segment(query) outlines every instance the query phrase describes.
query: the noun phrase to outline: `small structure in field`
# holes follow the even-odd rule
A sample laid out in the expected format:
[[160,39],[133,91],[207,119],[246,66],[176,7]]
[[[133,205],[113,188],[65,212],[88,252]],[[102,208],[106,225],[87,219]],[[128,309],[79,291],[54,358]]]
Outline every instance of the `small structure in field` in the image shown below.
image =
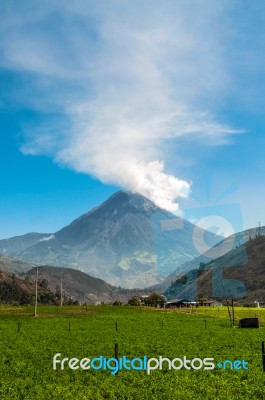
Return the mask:
[[259,319],[257,318],[244,318],[239,321],[239,328],[259,328]]
[[174,299],[165,303],[165,308],[176,308],[187,307],[196,306],[197,304],[197,302],[192,301],[188,299]]
[[219,306],[221,307],[223,305],[220,301],[214,300],[206,300],[204,301],[200,301],[199,304],[201,306],[211,306],[209,307],[213,306],[212,307],[216,306],[220,307]]

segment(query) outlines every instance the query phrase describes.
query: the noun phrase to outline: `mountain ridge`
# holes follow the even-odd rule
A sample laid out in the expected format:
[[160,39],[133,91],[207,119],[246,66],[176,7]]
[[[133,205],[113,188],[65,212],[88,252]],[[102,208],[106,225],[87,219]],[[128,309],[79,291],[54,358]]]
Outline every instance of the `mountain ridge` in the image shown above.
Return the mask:
[[217,298],[232,297],[240,303],[254,303],[255,300],[265,304],[265,296],[264,292],[265,282],[265,236],[261,236],[250,238],[246,243],[234,248],[227,253],[207,263],[202,263],[199,268],[191,270],[182,274],[173,281],[164,292],[169,299],[182,297],[196,299],[199,297]]
[[[19,260],[37,265],[50,265],[78,269],[92,276],[103,279],[113,285],[130,288],[137,287],[146,287],[160,282],[178,266],[198,255],[198,251],[192,244],[193,224],[158,207],[150,200],[140,194],[127,191],[118,191],[101,204],[76,219],[69,224],[53,234],[42,234],[38,237],[31,237],[32,241],[23,244],[22,249],[16,246],[12,251],[12,237],[10,240],[0,241],[0,251],[4,248],[5,254],[14,257]],[[209,243],[213,245],[222,239],[208,231],[203,231]]]

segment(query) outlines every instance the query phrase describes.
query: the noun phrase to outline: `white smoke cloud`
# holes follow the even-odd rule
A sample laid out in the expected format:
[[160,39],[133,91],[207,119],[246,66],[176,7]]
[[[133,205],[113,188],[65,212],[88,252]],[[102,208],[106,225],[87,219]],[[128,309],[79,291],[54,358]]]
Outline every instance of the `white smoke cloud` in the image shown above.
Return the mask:
[[80,0],[72,4],[64,1],[50,2],[41,5],[38,11],[32,12],[32,1],[25,1],[23,9],[14,16],[14,9],[5,15],[5,24],[1,32],[0,46],[3,66],[23,74],[28,73],[34,78],[23,92],[31,106],[48,111],[59,109],[68,123],[67,129],[53,122],[30,130],[22,149],[25,154],[49,154],[59,163],[95,177],[106,183],[116,184],[147,196],[159,206],[172,211],[178,209],[177,198],[188,196],[191,184],[167,172],[165,167],[168,156],[163,149],[166,141],[189,137],[196,143],[209,143],[218,144],[226,142],[228,136],[236,131],[218,122],[214,116],[214,104],[218,103],[230,82],[222,49],[221,21],[224,10],[219,1],[192,2],[192,8],[184,1],[169,1],[164,4],[160,1],[126,2],[117,1],[107,2],[88,2]]

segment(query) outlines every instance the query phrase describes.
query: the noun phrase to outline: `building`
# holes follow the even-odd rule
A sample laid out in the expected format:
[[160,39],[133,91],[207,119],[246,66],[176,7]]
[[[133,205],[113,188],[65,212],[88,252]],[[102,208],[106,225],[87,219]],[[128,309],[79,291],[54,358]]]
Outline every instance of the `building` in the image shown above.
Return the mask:
[[209,300],[201,301],[199,302],[184,298],[185,299],[173,299],[165,303],[165,308],[174,308],[189,307],[208,306],[214,306],[221,307],[223,304],[221,302],[214,300]]
[[188,307],[197,306],[198,303],[194,301],[188,300],[190,299],[174,299],[169,301],[165,303],[165,308],[175,308]]
[[221,307],[223,305],[220,301],[214,300],[208,300],[204,301],[200,301],[198,304],[198,305],[203,306],[216,306]]

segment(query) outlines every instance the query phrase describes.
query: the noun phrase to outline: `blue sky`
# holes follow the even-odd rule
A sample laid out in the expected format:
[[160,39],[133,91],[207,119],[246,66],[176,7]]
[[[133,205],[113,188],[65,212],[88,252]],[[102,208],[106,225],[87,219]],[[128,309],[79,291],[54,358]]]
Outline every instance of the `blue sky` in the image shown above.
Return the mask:
[[53,233],[121,188],[137,191],[149,197],[159,205],[172,211],[182,210],[183,216],[192,214],[187,209],[234,203],[242,209],[242,226],[246,228],[256,226],[260,220],[265,226],[263,206],[265,195],[264,175],[265,77],[265,6],[263,1],[216,1],[212,0],[184,1],[79,1],[48,1],[36,4],[33,0],[16,1],[2,0],[0,6],[0,147],[0,239],[33,231]]

